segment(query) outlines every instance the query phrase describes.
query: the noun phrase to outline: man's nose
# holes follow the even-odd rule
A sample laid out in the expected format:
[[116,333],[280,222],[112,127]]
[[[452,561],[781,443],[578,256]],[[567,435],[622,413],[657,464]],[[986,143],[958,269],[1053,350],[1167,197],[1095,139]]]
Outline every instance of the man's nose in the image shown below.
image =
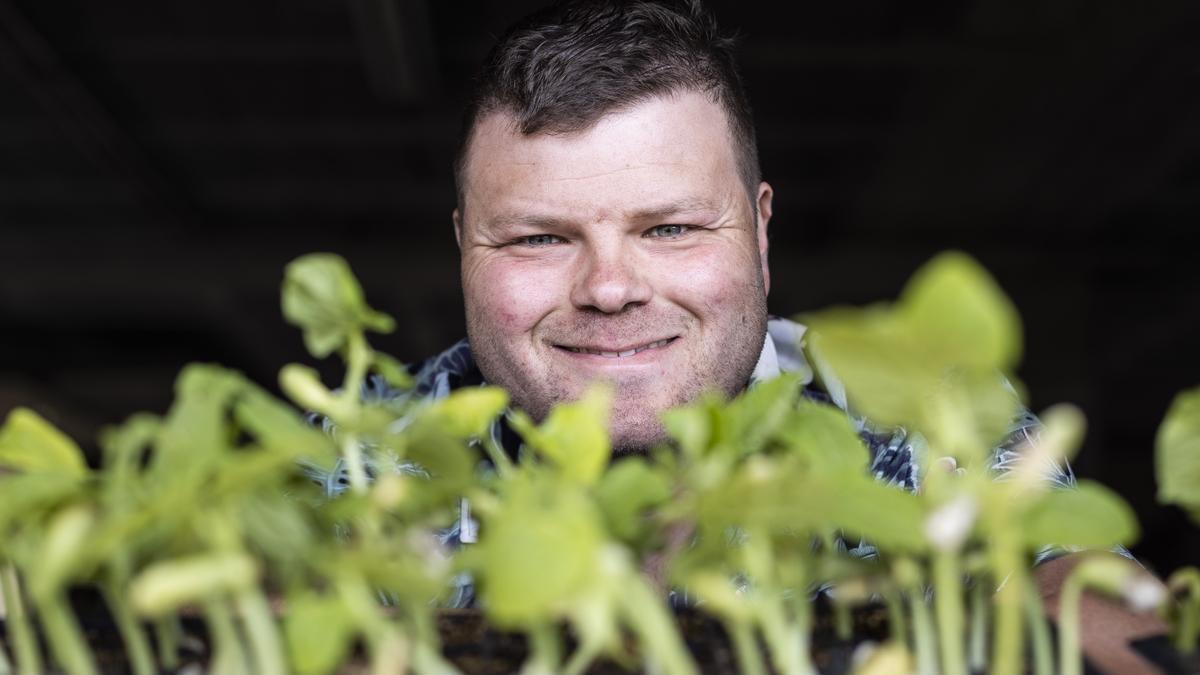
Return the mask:
[[647,270],[643,269],[636,252],[627,250],[624,246],[612,242],[588,247],[585,260],[581,262],[571,294],[571,301],[577,308],[597,310],[604,313],[618,313],[633,306],[647,303],[652,295],[652,289],[646,278]]

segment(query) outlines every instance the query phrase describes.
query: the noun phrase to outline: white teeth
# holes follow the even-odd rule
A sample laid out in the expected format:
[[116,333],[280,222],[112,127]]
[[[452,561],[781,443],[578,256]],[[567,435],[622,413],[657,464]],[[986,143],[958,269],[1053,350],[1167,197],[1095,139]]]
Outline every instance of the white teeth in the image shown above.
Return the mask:
[[642,351],[653,348],[664,346],[671,342],[675,338],[668,338],[644,346],[624,351],[603,351],[577,347],[564,347],[569,351],[576,353],[583,353],[602,356],[608,358],[622,358],[632,356]]

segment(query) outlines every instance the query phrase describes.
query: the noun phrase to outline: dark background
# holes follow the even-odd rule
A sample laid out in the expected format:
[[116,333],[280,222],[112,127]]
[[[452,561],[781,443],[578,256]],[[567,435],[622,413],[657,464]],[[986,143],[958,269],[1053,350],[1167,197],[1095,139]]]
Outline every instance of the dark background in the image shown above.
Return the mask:
[[[284,263],[302,253],[325,249],[345,255],[361,278],[373,305],[398,317],[401,329],[375,344],[409,362],[436,351],[464,335],[456,252],[448,217],[454,203],[450,167],[466,85],[495,35],[537,2],[398,0],[140,0],[0,0],[0,413],[18,403],[31,404],[83,440],[138,409],[165,410],[175,373],[188,360],[220,361],[270,385],[282,363],[306,359],[297,333],[282,322],[277,289]],[[963,248],[987,264],[1022,310],[1028,336],[1022,376],[1036,410],[1062,400],[1081,404],[1091,421],[1090,436],[1075,468],[1122,491],[1137,508],[1146,532],[1136,552],[1161,570],[1200,560],[1200,533],[1175,510],[1154,505],[1153,434],[1174,393],[1200,384],[1200,275],[1195,262],[1200,208],[1200,4],[1083,0],[761,2],[712,1],[722,24],[743,34],[742,62],[758,121],[764,171],[777,193],[772,233],[772,312],[787,315],[832,304],[891,298],[916,266],[942,249]]]

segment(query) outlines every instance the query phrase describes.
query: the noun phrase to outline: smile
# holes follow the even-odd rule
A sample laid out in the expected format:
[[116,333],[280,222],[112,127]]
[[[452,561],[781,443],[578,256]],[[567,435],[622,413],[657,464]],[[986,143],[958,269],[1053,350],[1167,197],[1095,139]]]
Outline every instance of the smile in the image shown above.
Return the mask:
[[598,348],[584,347],[575,347],[563,345],[555,345],[560,348],[573,353],[588,354],[609,358],[625,358],[630,357],[647,350],[666,346],[675,340],[676,336],[634,347],[612,350],[607,350]]

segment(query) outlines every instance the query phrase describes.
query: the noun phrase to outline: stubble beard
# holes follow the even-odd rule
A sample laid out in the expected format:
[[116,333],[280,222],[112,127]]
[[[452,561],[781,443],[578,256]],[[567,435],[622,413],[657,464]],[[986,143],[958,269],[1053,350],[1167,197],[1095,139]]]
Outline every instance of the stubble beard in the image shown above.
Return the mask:
[[[764,288],[756,284],[753,300],[746,304],[744,314],[730,317],[716,334],[710,334],[700,353],[689,353],[682,380],[674,381],[673,392],[665,398],[649,395],[662,383],[645,378],[619,383],[615,392],[610,434],[615,455],[643,454],[669,440],[659,417],[665,410],[692,402],[708,391],[714,391],[728,398],[735,396],[745,388],[760,355],[766,333],[767,312]],[[555,404],[578,399],[587,387],[563,362],[548,367],[526,367],[526,359],[537,356],[523,355],[512,345],[506,344],[468,312],[468,337],[476,363],[487,382],[505,388],[511,397],[511,405],[523,410],[540,423]],[[608,331],[646,337],[642,325],[684,325],[683,339],[700,339],[686,330],[687,320],[678,319],[673,324],[633,310],[629,316],[583,316],[549,334],[566,336],[595,335],[603,323]],[[649,408],[646,399],[654,399]]]

